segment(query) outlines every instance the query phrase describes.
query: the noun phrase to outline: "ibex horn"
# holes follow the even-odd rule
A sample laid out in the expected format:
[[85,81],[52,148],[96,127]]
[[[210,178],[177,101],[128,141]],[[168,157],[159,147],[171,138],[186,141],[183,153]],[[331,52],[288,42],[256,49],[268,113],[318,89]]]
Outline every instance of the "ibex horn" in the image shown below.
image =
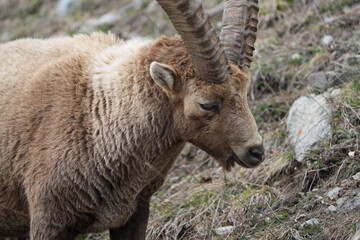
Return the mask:
[[255,50],[254,46],[256,39],[256,35],[258,20],[258,0],[226,0],[224,10],[222,24],[222,28],[220,36],[221,41],[228,60],[232,63],[238,65],[242,69],[246,68],[248,69],[252,60],[253,52]]
[[189,53],[193,65],[198,76],[205,81],[213,83],[222,83],[226,81],[230,68],[225,54],[218,37],[206,14],[203,10],[200,0],[157,0],[160,5],[167,14],[177,31],[180,35]]

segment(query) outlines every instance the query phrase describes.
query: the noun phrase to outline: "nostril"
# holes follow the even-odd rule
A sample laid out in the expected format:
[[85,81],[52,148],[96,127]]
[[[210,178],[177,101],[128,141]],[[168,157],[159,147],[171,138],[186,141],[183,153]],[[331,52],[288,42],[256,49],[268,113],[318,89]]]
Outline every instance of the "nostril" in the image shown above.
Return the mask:
[[265,151],[263,146],[261,145],[256,145],[258,146],[254,146],[249,149],[249,154],[253,156],[254,157],[255,157],[260,160],[262,160],[264,155],[264,151]]

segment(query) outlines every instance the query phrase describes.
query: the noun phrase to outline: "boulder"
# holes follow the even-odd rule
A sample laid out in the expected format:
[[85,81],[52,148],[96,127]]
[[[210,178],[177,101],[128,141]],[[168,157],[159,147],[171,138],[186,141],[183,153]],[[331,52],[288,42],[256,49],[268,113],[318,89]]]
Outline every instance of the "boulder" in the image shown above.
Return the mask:
[[340,210],[341,212],[346,213],[360,208],[360,191],[358,190],[357,194],[355,191],[354,194],[355,196],[351,198],[347,199],[347,201],[346,201],[341,205]]
[[333,71],[329,71],[329,72],[322,73],[322,72],[311,73],[307,78],[309,85],[314,89],[323,91],[329,88],[334,86],[338,83],[340,78],[340,74]]
[[359,229],[351,239],[352,240],[360,240],[360,231]]
[[332,134],[331,121],[331,117],[332,113],[329,105],[326,99],[323,95],[317,95],[312,94],[312,95],[301,97],[294,102],[290,109],[287,121],[287,129],[289,134],[289,138],[295,152],[295,157],[297,161],[302,162],[306,155],[308,153],[312,150],[316,149],[317,146],[324,141],[330,138]]
[[337,187],[329,191],[326,195],[331,199],[333,199],[337,197],[342,189],[343,188]]

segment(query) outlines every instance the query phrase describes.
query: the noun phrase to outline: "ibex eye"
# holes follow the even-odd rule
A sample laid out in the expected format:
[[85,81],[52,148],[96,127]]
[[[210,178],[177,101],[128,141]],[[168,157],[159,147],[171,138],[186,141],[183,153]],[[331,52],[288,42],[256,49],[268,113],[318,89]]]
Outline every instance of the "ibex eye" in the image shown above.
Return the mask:
[[208,111],[215,111],[219,109],[220,105],[220,103],[218,102],[208,102],[204,103],[199,103],[200,106],[203,110]]

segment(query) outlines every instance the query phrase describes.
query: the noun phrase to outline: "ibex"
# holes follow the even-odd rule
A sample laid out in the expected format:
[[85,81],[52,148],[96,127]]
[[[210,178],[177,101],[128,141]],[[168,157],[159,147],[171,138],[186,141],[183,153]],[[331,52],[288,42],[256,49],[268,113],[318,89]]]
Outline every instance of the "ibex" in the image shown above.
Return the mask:
[[33,240],[63,240],[74,239],[77,234],[109,230],[111,239],[134,240],[144,239],[149,215],[149,199],[161,185],[186,142],[190,142],[213,156],[225,170],[230,170],[235,162],[245,167],[255,167],[264,160],[264,151],[261,138],[247,102],[247,92],[250,79],[249,66],[252,58],[257,28],[258,0],[228,0],[225,5],[222,30],[219,38],[203,10],[200,0],[157,0],[168,15],[180,36],[162,37],[153,41],[121,41],[111,34],[95,34],[44,40],[29,39],[17,40],[0,46],[0,237],[29,237]]

